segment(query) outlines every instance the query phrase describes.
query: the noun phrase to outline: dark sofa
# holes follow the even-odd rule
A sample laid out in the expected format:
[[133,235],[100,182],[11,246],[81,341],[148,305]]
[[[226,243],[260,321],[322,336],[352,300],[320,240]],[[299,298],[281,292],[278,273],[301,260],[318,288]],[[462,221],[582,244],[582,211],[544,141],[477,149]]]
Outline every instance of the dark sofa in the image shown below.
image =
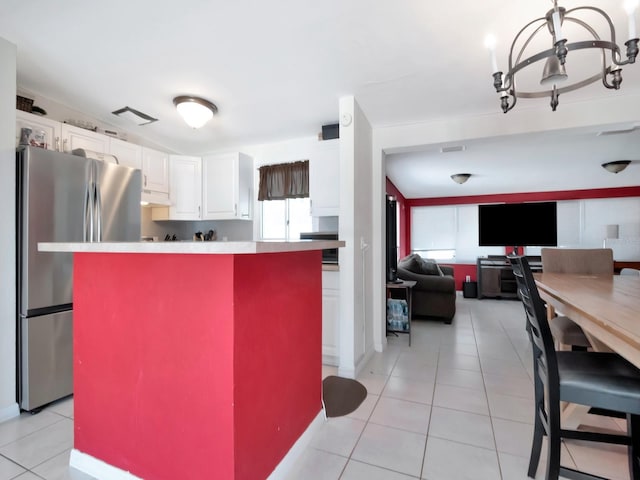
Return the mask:
[[433,317],[444,319],[447,324],[451,323],[456,311],[456,293],[453,267],[443,266],[438,265],[435,261],[422,259],[418,254],[412,254],[398,261],[397,270],[397,276],[403,280],[413,280],[417,282],[412,291],[412,318],[427,317]]

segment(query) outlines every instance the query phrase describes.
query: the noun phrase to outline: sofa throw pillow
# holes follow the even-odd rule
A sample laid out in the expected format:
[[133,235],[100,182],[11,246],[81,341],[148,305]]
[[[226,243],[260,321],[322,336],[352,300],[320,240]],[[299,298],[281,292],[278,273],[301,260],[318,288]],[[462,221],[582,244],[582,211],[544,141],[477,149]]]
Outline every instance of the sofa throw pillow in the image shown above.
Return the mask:
[[431,259],[422,259],[422,274],[428,275],[443,276],[443,273],[440,268],[436,261]]

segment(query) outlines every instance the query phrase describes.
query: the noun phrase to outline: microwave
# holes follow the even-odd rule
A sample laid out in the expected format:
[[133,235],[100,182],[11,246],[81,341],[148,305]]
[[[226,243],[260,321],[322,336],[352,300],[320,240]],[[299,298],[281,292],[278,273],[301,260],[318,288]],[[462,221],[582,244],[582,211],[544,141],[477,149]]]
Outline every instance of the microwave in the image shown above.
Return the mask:
[[[300,240],[338,240],[338,232],[306,232],[304,233],[300,233]],[[329,264],[338,264],[338,248],[333,248],[329,249],[322,249],[322,263]]]

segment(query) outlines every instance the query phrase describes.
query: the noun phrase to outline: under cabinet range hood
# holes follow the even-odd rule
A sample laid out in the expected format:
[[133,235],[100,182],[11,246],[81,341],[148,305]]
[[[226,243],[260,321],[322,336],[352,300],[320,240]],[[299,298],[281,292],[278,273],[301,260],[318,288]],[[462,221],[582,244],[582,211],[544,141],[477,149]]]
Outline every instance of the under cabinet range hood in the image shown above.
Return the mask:
[[156,192],[148,190],[142,190],[141,201],[141,206],[153,207],[157,207],[161,206],[164,207],[171,206],[171,202],[169,198],[167,193]]

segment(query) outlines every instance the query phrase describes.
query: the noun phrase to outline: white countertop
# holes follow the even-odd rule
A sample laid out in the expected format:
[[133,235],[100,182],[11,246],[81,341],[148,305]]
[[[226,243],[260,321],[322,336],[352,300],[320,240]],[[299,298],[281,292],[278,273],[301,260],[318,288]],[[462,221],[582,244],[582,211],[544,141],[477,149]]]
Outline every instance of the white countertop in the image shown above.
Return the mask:
[[74,252],[97,253],[142,253],[165,254],[244,254],[277,253],[337,248],[345,246],[345,241],[327,240],[299,240],[297,241],[210,241],[204,242],[198,241],[136,242],[38,242],[38,250],[49,252]]

